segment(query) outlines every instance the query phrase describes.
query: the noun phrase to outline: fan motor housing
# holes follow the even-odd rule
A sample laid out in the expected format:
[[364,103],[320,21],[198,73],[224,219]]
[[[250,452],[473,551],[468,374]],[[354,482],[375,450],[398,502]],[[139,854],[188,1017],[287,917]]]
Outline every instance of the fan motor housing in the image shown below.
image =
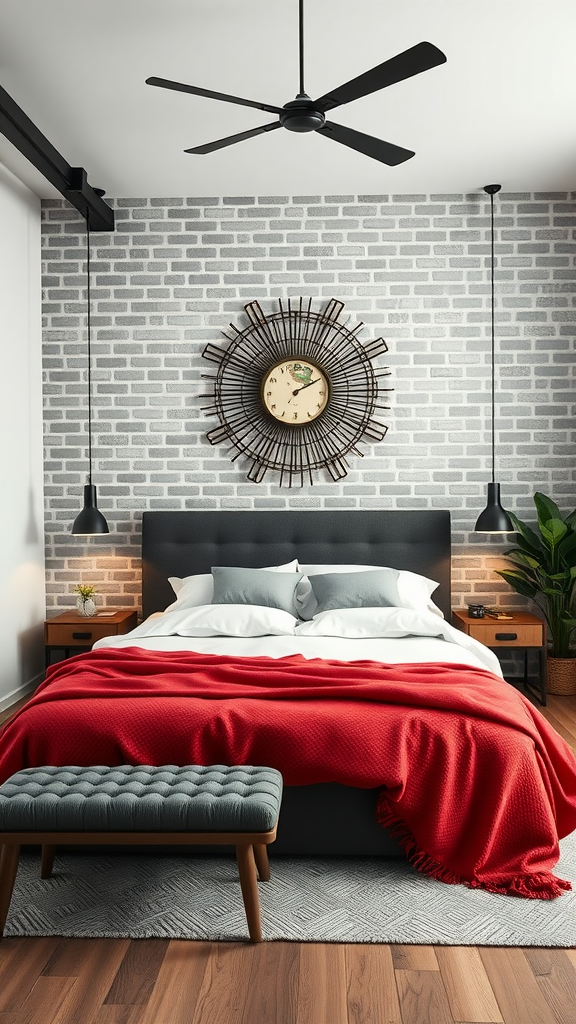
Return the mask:
[[315,108],[314,102],[307,95],[299,94],[296,99],[285,104],[283,108],[284,112],[279,118],[282,126],[291,131],[303,133],[315,131],[324,126],[326,118],[323,112]]

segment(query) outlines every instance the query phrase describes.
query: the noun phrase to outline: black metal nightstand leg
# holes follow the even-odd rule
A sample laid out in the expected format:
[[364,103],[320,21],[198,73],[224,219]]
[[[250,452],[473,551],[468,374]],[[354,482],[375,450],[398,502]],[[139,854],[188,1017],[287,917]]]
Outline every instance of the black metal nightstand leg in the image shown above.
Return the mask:
[[546,645],[539,650],[540,685],[541,683],[541,702],[544,707],[547,703],[547,652]]
[[543,647],[538,649],[539,667],[539,677],[540,685],[539,689],[531,684],[528,680],[527,671],[527,663],[528,649],[525,650],[525,667],[523,684],[526,691],[536,697],[542,706],[547,706],[547,658],[546,649]]

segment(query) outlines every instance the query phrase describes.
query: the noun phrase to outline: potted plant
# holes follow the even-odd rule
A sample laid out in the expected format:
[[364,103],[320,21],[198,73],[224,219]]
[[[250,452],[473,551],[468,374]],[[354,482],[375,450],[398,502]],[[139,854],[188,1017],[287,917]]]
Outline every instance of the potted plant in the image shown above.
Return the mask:
[[520,594],[532,599],[544,613],[551,641],[549,667],[549,689],[552,693],[571,694],[576,693],[576,658],[570,647],[571,636],[576,627],[575,608],[576,586],[576,510],[567,515],[563,514],[553,500],[540,492],[535,492],[534,499],[537,516],[537,532],[509,512],[515,531],[516,546],[505,554],[513,565],[513,569],[497,570],[498,574]]
[[90,617],[96,615],[96,607],[94,599],[96,586],[90,585],[79,584],[74,588],[77,594],[76,605],[79,615]]

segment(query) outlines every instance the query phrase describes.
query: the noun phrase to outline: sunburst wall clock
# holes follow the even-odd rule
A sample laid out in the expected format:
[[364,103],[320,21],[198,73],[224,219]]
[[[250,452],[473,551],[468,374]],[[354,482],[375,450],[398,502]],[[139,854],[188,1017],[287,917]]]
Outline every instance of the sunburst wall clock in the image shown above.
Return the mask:
[[325,468],[335,482],[345,476],[349,468],[346,455],[363,456],[357,445],[362,441],[375,443],[383,440],[388,428],[372,417],[375,411],[390,408],[378,402],[380,391],[390,391],[379,386],[379,378],[390,375],[387,368],[375,369],[372,362],[388,350],[382,337],[363,343],[357,336],[364,325],[359,323],[351,329],[342,318],[344,303],[332,298],[323,311],[313,311],[310,300],[280,301],[278,310],[266,315],[256,300],[244,306],[249,325],[241,330],[230,324],[234,335],[223,332],[230,344],[224,349],[209,343],[201,355],[217,364],[217,373],[201,375],[212,382],[211,406],[204,410],[220,422],[206,434],[210,444],[231,444],[234,460],[244,455],[249,462],[248,479],[260,483],[270,469],[280,474],[280,485],[313,483],[313,472]]

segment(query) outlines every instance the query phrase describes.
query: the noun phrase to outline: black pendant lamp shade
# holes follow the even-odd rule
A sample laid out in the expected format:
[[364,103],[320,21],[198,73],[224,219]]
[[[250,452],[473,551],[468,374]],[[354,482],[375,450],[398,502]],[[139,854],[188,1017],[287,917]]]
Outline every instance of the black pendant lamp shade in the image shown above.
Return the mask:
[[500,484],[493,481],[487,484],[487,505],[478,518],[475,527],[475,532],[496,533],[504,533],[513,532],[514,528],[508,515],[500,503]]
[[73,535],[88,535],[109,534],[109,529],[105,516],[98,510],[96,487],[92,482],[92,454],[91,407],[91,308],[90,285],[90,241],[89,220],[87,216],[87,332],[88,354],[88,435],[89,474],[87,483],[84,487],[84,507],[75,519],[71,531]]
[[84,506],[82,510],[75,519],[72,529],[72,534],[81,535],[106,534],[110,532],[106,519],[97,507],[97,499],[96,486],[91,483],[84,485]]
[[500,484],[495,481],[495,318],[494,273],[495,264],[494,249],[494,196],[501,188],[500,184],[484,185],[484,191],[490,195],[491,207],[491,435],[492,457],[492,479],[487,486],[487,505],[478,518],[475,527],[475,532],[492,533],[506,533],[515,531],[513,525],[508,515],[500,503]]

